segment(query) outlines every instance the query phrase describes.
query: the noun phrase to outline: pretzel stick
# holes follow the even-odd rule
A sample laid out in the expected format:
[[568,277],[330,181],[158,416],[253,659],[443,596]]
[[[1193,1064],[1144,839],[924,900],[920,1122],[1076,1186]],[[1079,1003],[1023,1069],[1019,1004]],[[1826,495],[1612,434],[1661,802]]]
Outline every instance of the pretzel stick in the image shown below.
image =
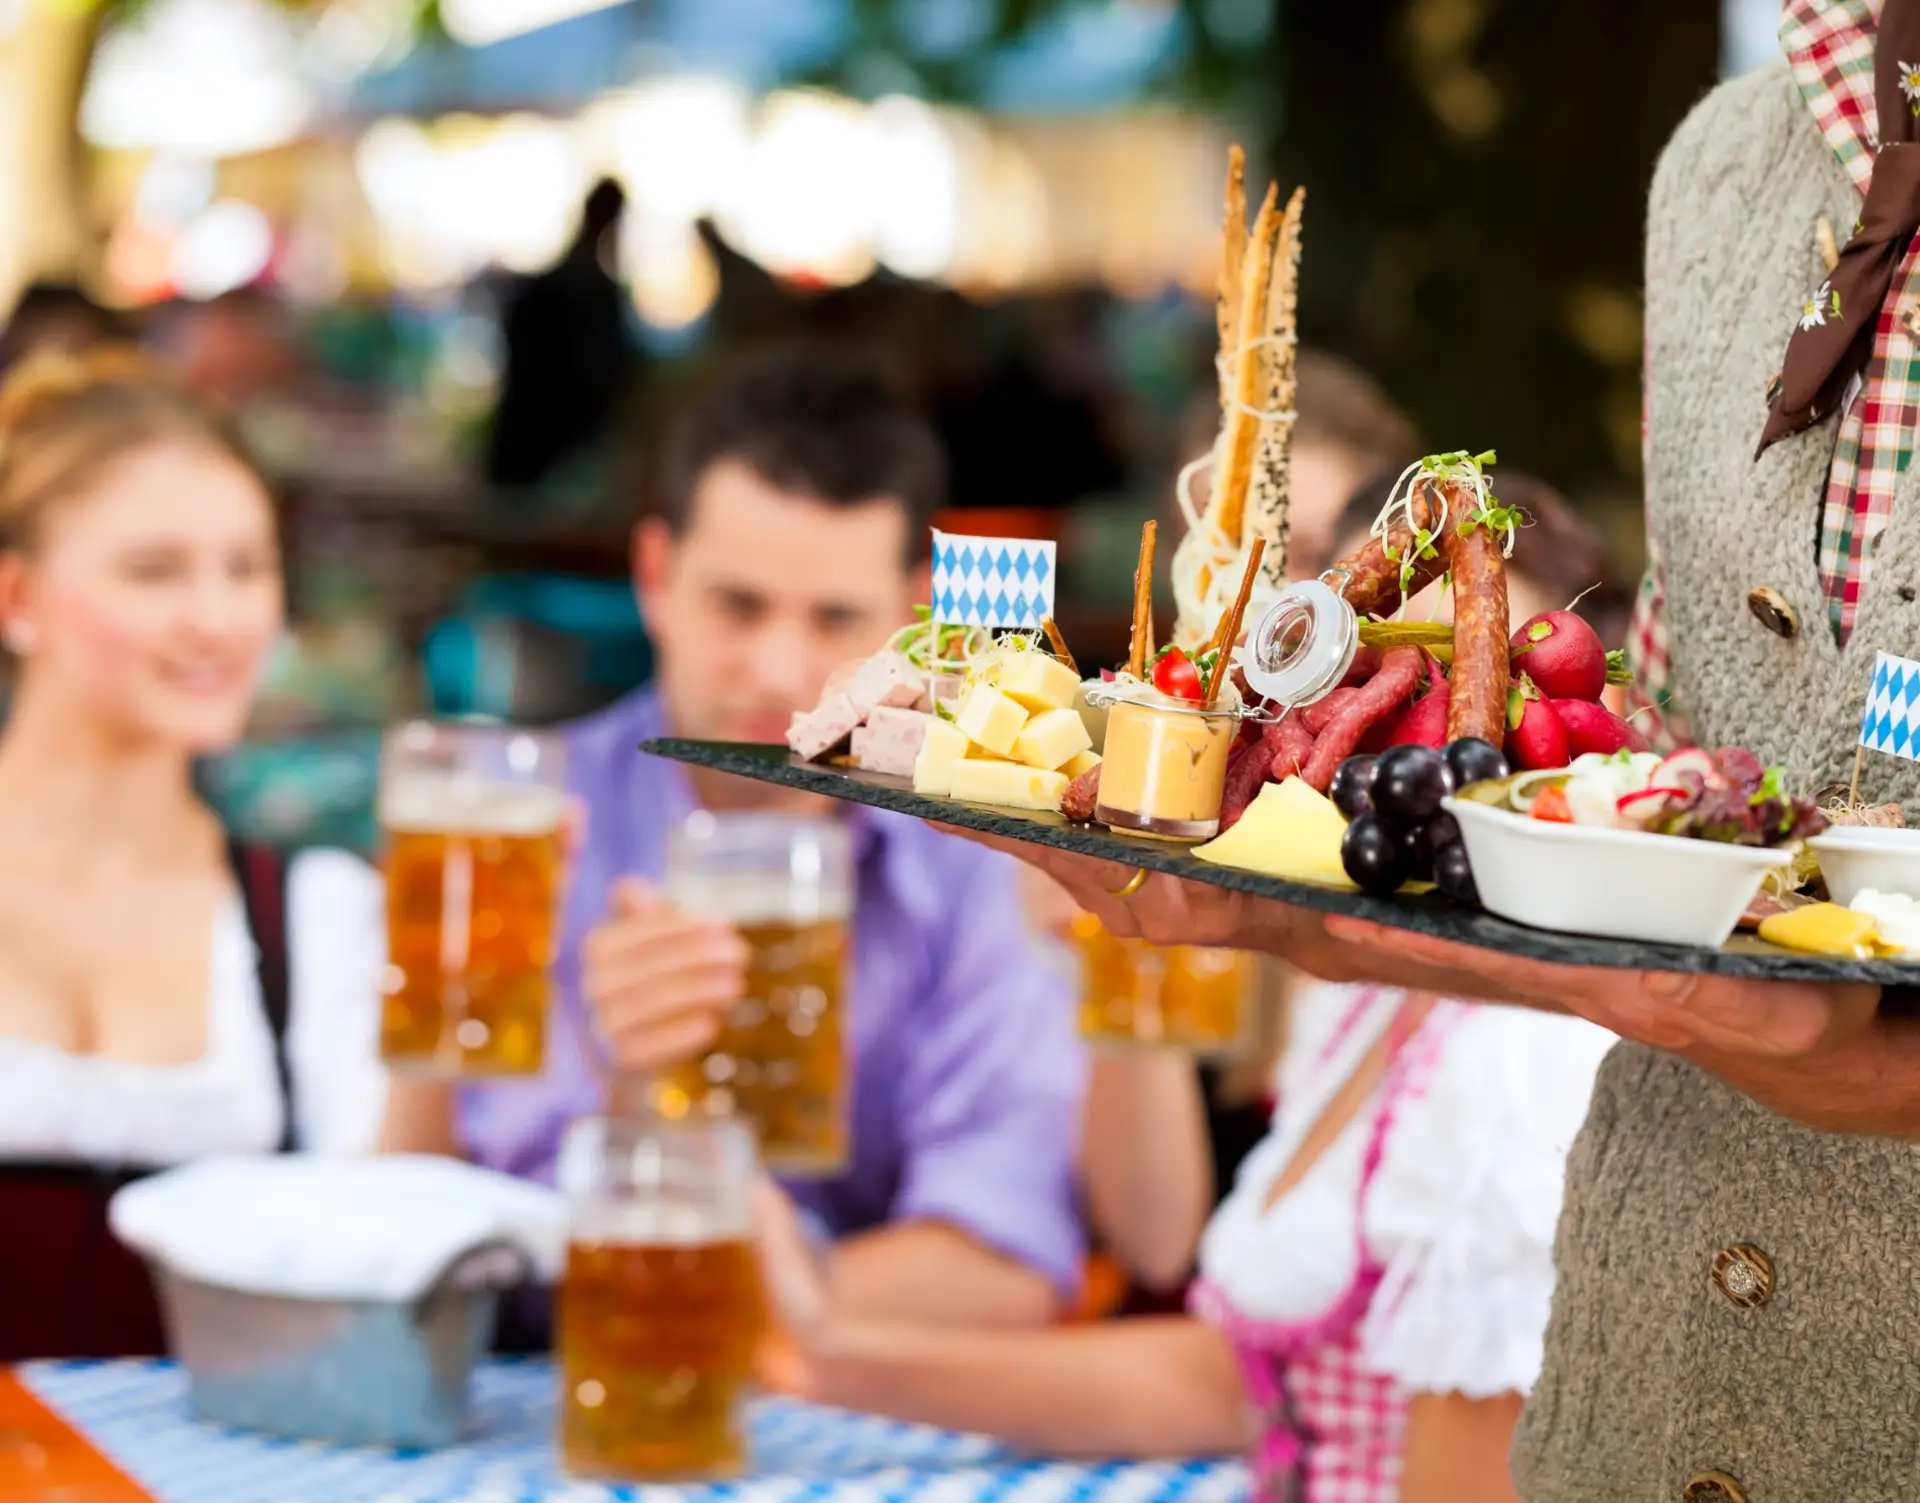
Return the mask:
[[1223,669],[1227,662],[1227,655],[1240,634],[1243,619],[1260,567],[1265,548],[1265,539],[1255,538],[1251,546],[1247,562],[1235,601],[1228,612],[1224,614],[1209,649],[1216,654],[1207,686],[1207,703],[1209,708],[1218,697],[1218,689],[1227,676]]
[[[1232,359],[1239,322],[1246,235],[1247,210],[1244,185],[1244,151],[1235,143],[1229,150],[1224,207],[1222,257],[1219,276],[1216,316],[1220,355],[1224,362]],[[1219,387],[1224,410],[1232,381],[1224,365],[1219,375]]]
[[1258,416],[1261,364],[1256,346],[1265,333],[1267,301],[1281,220],[1277,204],[1277,186],[1270,184],[1247,246],[1239,324],[1229,366],[1232,376],[1232,404],[1226,413],[1220,449],[1221,463],[1214,476],[1211,512],[1222,534],[1237,547],[1241,539],[1254,456],[1262,424]]
[[1305,189],[1295,189],[1283,217],[1269,287],[1264,344],[1260,352],[1264,418],[1259,425],[1242,535],[1264,537],[1268,544],[1264,568],[1266,582],[1275,590],[1284,588],[1289,536],[1289,510],[1296,382],[1298,277]]
[[1043,616],[1040,622],[1055,655],[1061,662],[1077,675],[1079,671],[1074,658],[1055,620],[1050,616]]
[[1134,606],[1128,666],[1129,675],[1138,680],[1144,677],[1147,657],[1151,649],[1152,621],[1152,593],[1153,571],[1157,533],[1157,521],[1149,518],[1143,526],[1134,584]]

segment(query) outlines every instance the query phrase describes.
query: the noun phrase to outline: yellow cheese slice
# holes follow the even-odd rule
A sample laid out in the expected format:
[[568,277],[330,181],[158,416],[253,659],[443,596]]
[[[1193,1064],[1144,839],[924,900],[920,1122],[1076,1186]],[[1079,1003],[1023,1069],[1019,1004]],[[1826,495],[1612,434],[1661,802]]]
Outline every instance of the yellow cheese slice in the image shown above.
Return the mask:
[[1078,754],[1058,769],[1070,779],[1076,779],[1100,764],[1103,758],[1097,751],[1087,750]]
[[968,737],[953,724],[936,718],[928,727],[915,763],[913,783],[915,793],[928,796],[947,796],[950,792],[953,766],[964,757],[969,747]]
[[1057,659],[1038,651],[1008,653],[993,670],[992,681],[1000,691],[1029,710],[1036,712],[1073,707],[1080,687],[1079,677]]
[[955,716],[955,724],[971,741],[1000,756],[1011,756],[1016,740],[1029,719],[1025,708],[989,684],[979,682],[970,689]]
[[1091,749],[1091,737],[1079,714],[1068,707],[1038,712],[1029,721],[1016,739],[1013,752],[1014,759],[1029,766],[1051,771],[1061,769],[1076,756]]
[[1302,882],[1351,890],[1358,890],[1342,866],[1340,848],[1347,823],[1332,802],[1296,778],[1265,786],[1232,829],[1193,850],[1196,857],[1216,864]]
[[1812,954],[1845,958],[1870,959],[1886,953],[1888,947],[1883,944],[1877,921],[1870,915],[1831,903],[1816,903],[1766,917],[1758,926],[1759,938],[1786,948]]
[[1057,810],[1068,783],[1067,777],[1061,773],[1023,766],[1015,763],[963,760],[953,764],[950,797],[961,801],[1040,811]]

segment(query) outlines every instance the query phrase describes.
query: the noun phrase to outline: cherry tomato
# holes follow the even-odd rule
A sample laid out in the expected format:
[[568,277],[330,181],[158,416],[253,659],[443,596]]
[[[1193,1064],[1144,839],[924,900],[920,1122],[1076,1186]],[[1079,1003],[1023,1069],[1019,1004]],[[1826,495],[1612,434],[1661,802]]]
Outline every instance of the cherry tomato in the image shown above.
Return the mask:
[[1568,824],[1576,823],[1562,787],[1553,786],[1545,789],[1534,799],[1530,809],[1531,817],[1540,821]]
[[1197,667],[1181,648],[1173,647],[1160,657],[1153,669],[1152,680],[1154,687],[1169,697],[1197,701],[1204,697]]

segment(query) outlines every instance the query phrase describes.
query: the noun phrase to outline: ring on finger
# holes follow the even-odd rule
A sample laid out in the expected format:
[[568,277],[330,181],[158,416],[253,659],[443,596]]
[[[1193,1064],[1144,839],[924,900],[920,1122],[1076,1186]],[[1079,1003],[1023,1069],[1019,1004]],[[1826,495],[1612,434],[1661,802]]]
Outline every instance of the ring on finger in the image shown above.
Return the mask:
[[1109,896],[1122,900],[1128,899],[1138,892],[1148,879],[1149,872],[1142,867],[1135,869],[1131,877],[1119,888],[1109,890]]

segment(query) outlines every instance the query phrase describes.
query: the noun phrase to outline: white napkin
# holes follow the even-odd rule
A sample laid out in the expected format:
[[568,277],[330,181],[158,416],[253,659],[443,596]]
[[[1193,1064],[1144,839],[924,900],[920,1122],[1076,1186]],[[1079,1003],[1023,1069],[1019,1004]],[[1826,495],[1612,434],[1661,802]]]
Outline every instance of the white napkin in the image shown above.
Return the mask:
[[509,1284],[531,1269],[546,1282],[558,1279],[568,1234],[566,1202],[547,1188],[438,1156],[214,1156],[134,1183],[116,1194],[109,1209],[112,1228],[122,1241],[175,1273],[206,1284],[260,1294],[319,1299],[409,1301],[420,1297],[464,1254],[491,1247],[500,1254],[462,1264],[462,1284]]

